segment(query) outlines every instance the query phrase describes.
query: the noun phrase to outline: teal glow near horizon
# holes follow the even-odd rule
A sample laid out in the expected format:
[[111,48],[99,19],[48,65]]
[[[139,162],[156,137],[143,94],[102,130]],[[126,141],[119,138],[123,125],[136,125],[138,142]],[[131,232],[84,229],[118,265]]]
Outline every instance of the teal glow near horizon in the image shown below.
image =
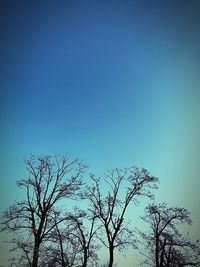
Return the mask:
[[187,207],[191,212],[194,220],[193,236],[198,235],[197,230],[200,225],[200,219],[198,210],[200,182],[199,178],[200,120],[200,93],[199,86],[200,56],[199,52],[200,38],[199,4],[197,0],[186,4],[178,1],[162,3],[158,1],[145,2],[133,1],[99,2],[63,1],[57,2],[49,1],[48,4],[22,1],[10,3],[1,4],[1,61],[0,65],[1,73],[0,83],[1,91],[0,105],[1,115],[1,147],[0,212],[12,204],[14,199],[19,198],[21,193],[15,186],[16,181],[24,175],[23,157],[28,157],[32,154],[37,155],[52,155],[56,153],[65,153],[72,157],[80,157],[89,165],[90,171],[101,175],[107,169],[115,167],[127,167],[133,165],[146,168],[160,179],[160,188],[156,194],[156,201],[165,201],[171,205]]

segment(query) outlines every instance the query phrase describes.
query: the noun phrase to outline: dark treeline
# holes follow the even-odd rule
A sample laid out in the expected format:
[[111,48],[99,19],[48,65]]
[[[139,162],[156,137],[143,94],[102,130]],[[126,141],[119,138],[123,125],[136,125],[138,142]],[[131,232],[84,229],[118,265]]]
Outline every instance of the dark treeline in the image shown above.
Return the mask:
[[[151,175],[147,170],[134,167],[120,169],[116,168],[109,171],[101,178],[93,174],[87,175],[87,166],[79,159],[71,160],[64,155],[58,155],[54,157],[47,156],[33,157],[25,162],[27,177],[17,182],[17,186],[25,190],[25,199],[16,203],[8,208],[3,214],[1,222],[1,230],[11,232],[13,238],[11,242],[15,257],[10,258],[10,266],[23,267],[87,267],[97,266],[113,267],[115,260],[115,251],[123,252],[129,246],[140,250],[144,262],[147,266],[166,267],[200,266],[200,247],[198,241],[194,242],[189,239],[188,235],[182,236],[179,225],[184,223],[191,224],[191,220],[188,212],[185,208],[169,207],[165,204],[150,203],[146,209],[143,219],[148,225],[148,231],[134,231],[126,220],[127,210],[129,206],[138,204],[143,198],[153,199],[154,190],[157,189],[158,178]],[[106,247],[109,256],[107,263],[103,263],[97,254],[101,247]],[[71,208],[71,202],[75,203],[74,208]],[[135,222],[136,217],[132,216]]]

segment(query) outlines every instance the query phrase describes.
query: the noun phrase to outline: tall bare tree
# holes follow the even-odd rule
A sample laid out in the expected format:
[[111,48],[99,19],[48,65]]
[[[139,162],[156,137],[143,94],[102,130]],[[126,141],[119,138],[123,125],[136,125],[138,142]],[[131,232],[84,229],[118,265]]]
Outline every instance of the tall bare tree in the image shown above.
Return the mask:
[[123,250],[129,244],[134,242],[130,241],[132,235],[133,237],[133,232],[129,229],[127,223],[125,223],[125,215],[128,207],[131,203],[136,203],[139,197],[145,196],[150,198],[153,196],[151,190],[157,188],[156,182],[159,180],[155,177],[150,175],[150,174],[147,170],[131,167],[132,168],[118,169],[113,169],[107,173],[104,179],[105,185],[101,185],[102,180],[99,178],[92,175],[91,178],[93,182],[93,186],[88,187],[88,197],[91,202],[92,207],[91,208],[101,223],[106,237],[106,241],[104,240],[103,235],[100,235],[100,238],[104,245],[108,248],[109,252],[109,260],[108,267],[112,267],[114,262],[114,251],[117,247],[119,250]]
[[[146,250],[150,252],[147,256],[153,266],[160,267],[171,267],[196,266],[200,266],[199,249],[200,248],[198,242],[192,242],[188,237],[184,237],[180,232],[178,225],[187,224],[191,225],[191,220],[188,212],[185,208],[169,207],[165,203],[157,205],[153,204],[148,206],[146,209],[146,214],[142,219],[150,225],[150,231],[142,234],[146,246]],[[148,265],[149,263],[148,259],[147,261]]]
[[[58,155],[53,158],[49,156],[33,157],[29,160],[25,160],[26,169],[28,173],[28,177],[17,182],[18,186],[26,189],[26,199],[11,206],[4,213],[2,219],[2,230],[7,230],[13,232],[26,233],[33,235],[34,242],[33,247],[33,253],[31,263],[31,267],[37,267],[38,265],[39,252],[41,244],[48,236],[55,227],[55,225],[52,219],[52,211],[59,203],[63,199],[77,197],[82,184],[82,174],[86,167],[79,159],[71,160],[64,155]],[[57,224],[61,223],[66,218],[62,218]]]

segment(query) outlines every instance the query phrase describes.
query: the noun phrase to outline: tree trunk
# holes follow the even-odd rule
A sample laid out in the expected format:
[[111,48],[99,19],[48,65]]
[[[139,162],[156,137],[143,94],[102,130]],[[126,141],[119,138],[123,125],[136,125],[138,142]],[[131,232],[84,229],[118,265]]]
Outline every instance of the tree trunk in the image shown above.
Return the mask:
[[34,250],[33,255],[32,266],[30,267],[38,267],[39,250],[41,242],[41,235],[42,231],[46,216],[46,212],[47,211],[43,212],[41,220],[36,234],[35,235],[35,239]]
[[169,267],[170,266],[171,256],[171,252],[172,246],[170,246],[169,249],[167,259],[166,267]]
[[88,254],[87,247],[85,247],[84,250],[84,257],[82,267],[86,267],[87,266]]
[[59,235],[60,249],[61,255],[62,267],[66,267],[67,266],[65,262],[64,252],[63,247],[62,238],[58,229],[57,227],[57,230]]
[[160,267],[159,260],[159,247],[158,243],[159,245],[159,240],[158,236],[156,236],[156,240],[155,255],[156,267]]
[[164,261],[164,256],[166,243],[166,239],[164,239],[164,243],[163,243],[161,252],[160,261],[160,267],[163,267]]
[[38,265],[39,251],[39,242],[35,242],[34,250],[33,254],[33,258],[31,267],[37,267]]
[[109,252],[109,262],[108,267],[112,267],[113,266],[114,258],[114,250],[113,245],[110,245]]

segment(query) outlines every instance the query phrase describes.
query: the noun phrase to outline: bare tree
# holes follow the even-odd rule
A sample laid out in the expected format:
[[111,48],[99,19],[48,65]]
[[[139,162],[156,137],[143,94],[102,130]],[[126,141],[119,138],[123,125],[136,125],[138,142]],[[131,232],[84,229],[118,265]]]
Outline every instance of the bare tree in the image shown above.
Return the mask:
[[96,241],[96,245],[93,240],[98,229],[98,227],[95,227],[96,216],[94,213],[86,212],[80,209],[76,208],[75,211],[70,217],[71,222],[74,224],[74,229],[77,229],[76,230],[73,234],[77,236],[77,242],[80,248],[81,257],[80,258],[80,263],[78,266],[82,267],[86,267],[87,266],[89,261],[90,261],[90,267],[93,261],[94,264],[97,261],[98,257],[96,252],[98,249],[98,245]]
[[19,236],[16,237],[11,240],[12,248],[11,246],[10,252],[15,252],[15,257],[9,259],[10,265],[11,267],[14,266],[18,266],[31,267],[31,263],[33,251],[33,241],[31,236],[29,234],[29,237],[25,239],[25,237]]
[[[19,187],[25,188],[26,192],[26,200],[17,203],[11,206],[8,210],[4,212],[2,220],[2,230],[7,230],[13,232],[25,233],[33,235],[34,240],[33,249],[33,253],[31,263],[31,267],[37,267],[38,265],[39,252],[41,243],[45,240],[54,228],[55,226],[52,219],[51,213],[52,211],[62,199],[69,198],[73,198],[77,196],[82,184],[81,176],[86,167],[79,159],[70,160],[64,155],[58,155],[53,159],[49,156],[33,157],[29,160],[25,160],[26,169],[28,173],[28,178],[16,182]],[[63,217],[57,224],[61,223],[64,219]]]
[[60,212],[54,212],[54,219],[55,227],[48,239],[49,246],[44,249],[42,259],[42,263],[44,267],[46,263],[47,264],[58,264],[55,266],[69,267],[73,266],[80,267],[86,267],[89,263],[92,267],[96,262],[98,257],[96,252],[98,248],[98,246],[94,240],[95,234],[97,229],[95,226],[95,216],[84,211],[76,207],[73,212],[68,213],[67,218],[64,223],[58,223],[60,220]]
[[159,180],[155,177],[150,175],[147,170],[133,167],[132,168],[118,169],[114,169],[108,172],[104,179],[105,182],[104,189],[102,189],[100,184],[102,181],[98,178],[91,174],[91,178],[93,182],[93,186],[88,187],[88,197],[91,202],[92,207],[91,208],[96,216],[100,221],[104,230],[106,237],[106,241],[104,240],[103,235],[99,235],[102,242],[109,250],[109,260],[108,267],[112,267],[114,262],[114,251],[116,248],[123,251],[124,248],[129,244],[135,244],[131,240],[131,236],[133,236],[133,232],[128,228],[128,224],[124,220],[127,209],[131,202],[136,203],[139,197],[143,196],[152,197],[152,189],[157,189],[156,182]]
[[160,267],[169,267],[196,266],[200,266],[199,251],[199,246],[198,242],[192,242],[187,236],[187,238],[183,236],[178,228],[178,224],[191,224],[189,213],[186,209],[173,207],[168,208],[166,204],[165,203],[158,205],[149,205],[146,209],[146,213],[142,220],[146,221],[150,226],[150,231],[146,233],[142,233],[142,236],[146,244],[146,249],[150,250],[150,254],[147,256],[151,263],[152,262],[153,266]]

